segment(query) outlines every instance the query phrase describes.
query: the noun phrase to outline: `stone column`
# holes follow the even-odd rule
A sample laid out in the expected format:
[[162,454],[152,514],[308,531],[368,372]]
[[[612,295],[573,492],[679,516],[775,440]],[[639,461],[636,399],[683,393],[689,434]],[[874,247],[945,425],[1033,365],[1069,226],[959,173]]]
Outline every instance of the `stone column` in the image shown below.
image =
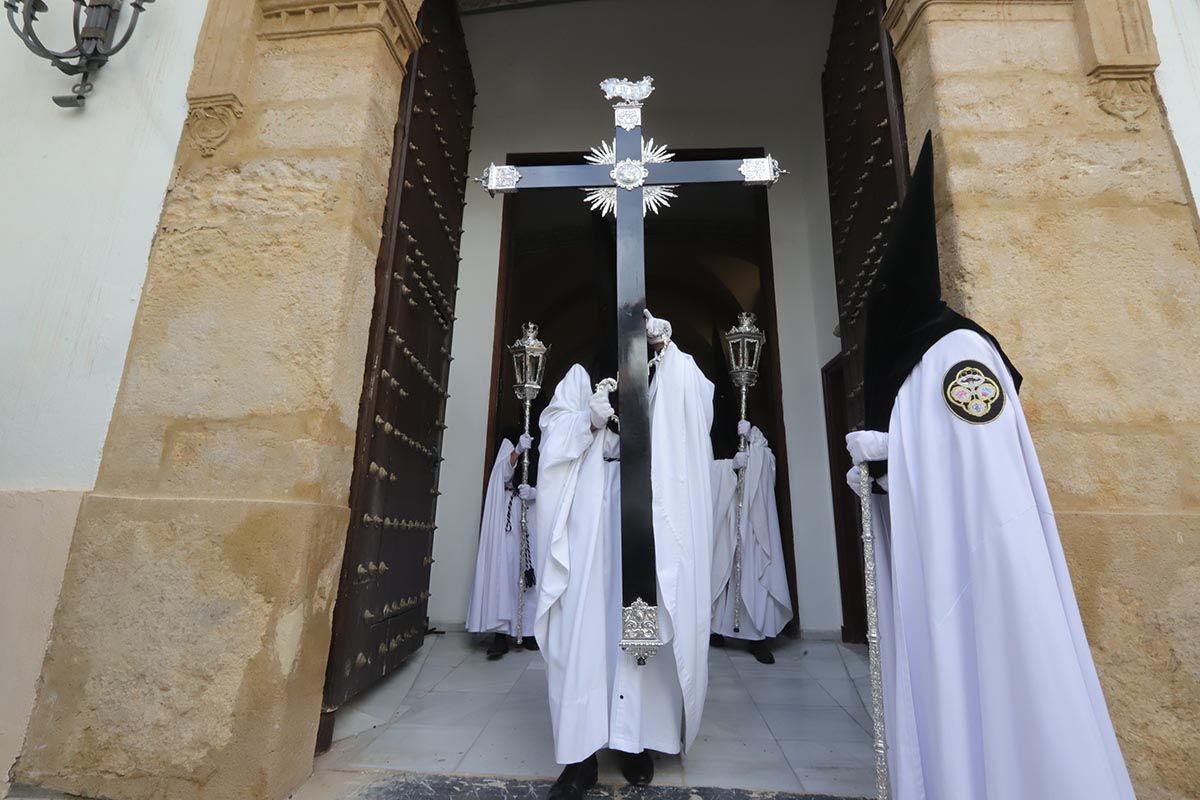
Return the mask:
[[1051,491],[1084,620],[1116,728],[1141,800],[1200,796],[1200,645],[1200,499],[1194,466],[1200,446],[1200,324],[1200,259],[1195,215],[1154,87],[1155,47],[1144,0],[891,0],[886,19],[896,44],[902,78],[910,149],[932,128],[937,154],[938,228],[948,300],[995,332],[1026,378],[1022,398]]
[[392,147],[406,59],[420,38],[403,0],[334,3],[303,0],[211,0],[189,93],[191,111],[165,203],[95,491],[85,497],[78,518],[35,709],[15,776],[18,781],[110,798],[282,798],[306,778],[311,768],[348,507],[356,425]]

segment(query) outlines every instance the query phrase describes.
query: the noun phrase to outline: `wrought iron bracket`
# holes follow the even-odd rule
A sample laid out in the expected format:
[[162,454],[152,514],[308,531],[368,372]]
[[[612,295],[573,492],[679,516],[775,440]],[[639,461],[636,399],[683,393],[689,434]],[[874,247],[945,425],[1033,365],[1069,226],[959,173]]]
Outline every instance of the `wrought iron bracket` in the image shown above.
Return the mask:
[[4,0],[4,6],[11,27],[28,49],[36,55],[47,60],[66,75],[81,75],[80,81],[72,87],[72,94],[54,96],[53,101],[63,108],[81,108],[94,87],[90,77],[106,64],[108,60],[127,45],[147,4],[156,0],[133,0],[130,4],[133,14],[123,35],[117,40],[118,21],[125,0],[75,0],[72,21],[74,47],[57,52],[44,45],[34,29],[39,20],[37,13],[47,13],[49,8],[45,0]]

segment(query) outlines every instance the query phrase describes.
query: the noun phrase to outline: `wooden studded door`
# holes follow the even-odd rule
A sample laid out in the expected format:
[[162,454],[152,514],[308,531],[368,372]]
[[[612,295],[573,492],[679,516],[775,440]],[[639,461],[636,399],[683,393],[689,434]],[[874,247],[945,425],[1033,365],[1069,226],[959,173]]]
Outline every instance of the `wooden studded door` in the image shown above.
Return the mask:
[[361,402],[350,500],[351,516],[335,611],[318,749],[327,744],[334,712],[345,702],[392,671],[422,645],[427,629],[427,608],[452,337],[462,217],[475,89],[461,26],[453,0],[425,0],[417,22],[425,43],[410,59],[401,100],[382,238],[376,269],[376,292]]
[[[839,329],[842,348],[837,368],[840,397],[830,396],[828,379],[826,402],[845,402],[844,414],[827,412],[827,421],[836,420],[839,428],[860,429],[864,420],[862,343],[865,331],[863,313],[868,290],[882,259],[889,224],[908,181],[908,162],[900,84],[888,34],[882,24],[884,0],[838,0],[822,83],[836,287],[839,309]],[[839,480],[833,484],[845,639],[861,641],[865,630],[865,606],[856,503],[854,494]],[[846,459],[843,441],[846,430],[828,430],[831,465],[842,465]]]

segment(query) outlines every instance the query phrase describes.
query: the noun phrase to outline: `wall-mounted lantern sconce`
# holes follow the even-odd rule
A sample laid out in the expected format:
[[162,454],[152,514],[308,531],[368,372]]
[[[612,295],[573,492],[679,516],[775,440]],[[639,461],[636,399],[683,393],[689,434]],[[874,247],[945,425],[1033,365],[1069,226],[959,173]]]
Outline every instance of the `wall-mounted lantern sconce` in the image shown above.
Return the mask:
[[55,103],[64,108],[82,108],[93,87],[90,77],[129,42],[145,5],[155,0],[132,0],[133,16],[120,40],[115,42],[120,12],[125,0],[74,0],[72,27],[75,45],[70,49],[59,52],[50,49],[43,44],[34,30],[34,23],[38,21],[37,14],[49,12],[45,0],[3,0],[10,25],[30,51],[45,59],[67,75],[81,75],[80,81],[72,87],[73,94],[52,97]]

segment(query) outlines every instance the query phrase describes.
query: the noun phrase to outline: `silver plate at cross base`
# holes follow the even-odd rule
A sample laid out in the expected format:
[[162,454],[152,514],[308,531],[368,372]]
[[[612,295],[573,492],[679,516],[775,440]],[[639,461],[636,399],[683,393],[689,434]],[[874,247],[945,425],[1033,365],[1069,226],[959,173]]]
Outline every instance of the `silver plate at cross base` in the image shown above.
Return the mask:
[[660,638],[658,627],[658,611],[657,606],[648,605],[640,596],[629,606],[622,608],[622,636],[620,642],[621,649],[634,658],[639,666],[644,666],[649,659],[653,657],[664,644]]

